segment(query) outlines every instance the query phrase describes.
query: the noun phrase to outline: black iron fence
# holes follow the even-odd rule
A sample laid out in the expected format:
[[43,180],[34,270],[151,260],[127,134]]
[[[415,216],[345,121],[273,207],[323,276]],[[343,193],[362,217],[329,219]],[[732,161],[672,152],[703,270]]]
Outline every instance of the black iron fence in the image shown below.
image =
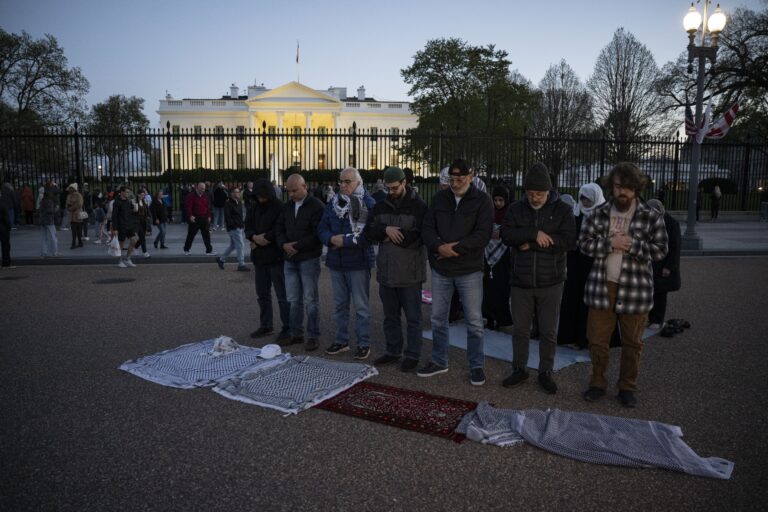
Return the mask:
[[[436,187],[438,171],[456,157],[466,158],[489,184],[502,180],[516,188],[518,198],[524,172],[533,162],[542,161],[547,165],[561,191],[575,194],[580,186],[604,176],[615,162],[626,160],[637,162],[652,180],[646,196],[657,195],[662,189],[668,208],[678,210],[687,208],[687,194],[692,146],[688,140],[659,138],[625,141],[612,140],[602,136],[575,136],[563,139],[440,132],[428,133],[370,129],[326,130],[170,129],[164,129],[128,134],[99,134],[77,129],[30,133],[0,133],[0,181],[7,181],[16,186],[27,184],[35,189],[48,181],[63,184],[77,182],[106,192],[122,183],[145,184],[152,190],[168,187],[176,198],[181,186],[201,180],[239,183],[262,177],[282,183],[288,174],[301,171],[311,183],[335,183],[340,169],[351,165],[360,169],[365,180],[371,182],[381,177],[386,166],[396,166],[411,169],[422,194],[428,201]],[[768,190],[768,142],[704,142],[699,175],[706,209],[708,189],[719,183],[724,194],[721,204],[722,209],[757,211]]]

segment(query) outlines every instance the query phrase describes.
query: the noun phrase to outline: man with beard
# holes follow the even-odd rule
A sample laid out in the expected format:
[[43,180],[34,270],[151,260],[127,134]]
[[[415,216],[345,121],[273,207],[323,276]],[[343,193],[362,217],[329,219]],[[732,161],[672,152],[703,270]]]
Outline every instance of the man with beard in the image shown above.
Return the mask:
[[450,166],[448,175],[449,187],[436,193],[423,223],[422,238],[428,251],[432,274],[433,300],[431,322],[433,329],[433,345],[431,362],[417,373],[419,377],[431,377],[448,371],[449,317],[451,298],[455,287],[459,293],[467,327],[467,354],[470,370],[470,384],[482,386],[485,382],[484,366],[482,300],[483,290],[484,250],[490,240],[494,216],[491,198],[472,183],[473,173],[468,163],[462,159],[457,159]]
[[592,373],[589,389],[582,395],[586,401],[597,401],[606,394],[607,382],[604,375],[609,362],[609,345],[618,318],[621,334],[622,348],[617,397],[625,407],[635,407],[637,401],[635,396],[642,344],[641,336],[648,322],[648,313],[653,306],[653,281],[652,262],[662,260],[668,252],[667,235],[662,214],[650,207],[639,195],[648,179],[635,164],[623,162],[615,166],[608,176],[613,198],[597,208],[592,216],[584,221],[578,243],[580,250],[594,260],[585,289],[584,299],[589,308],[587,329],[592,367]]
[[401,308],[405,315],[407,323],[404,359],[400,366],[402,371],[413,371],[418,364],[421,352],[422,339],[421,324],[421,294],[422,284],[426,279],[426,252],[421,239],[422,222],[427,210],[426,204],[412,188],[406,184],[406,178],[403,170],[397,167],[390,167],[385,171],[383,183],[388,192],[376,204],[363,233],[369,240],[379,243],[377,259],[377,278],[384,314],[383,326],[386,343],[386,353],[373,362],[377,366],[395,363],[400,360],[404,346],[401,325]]

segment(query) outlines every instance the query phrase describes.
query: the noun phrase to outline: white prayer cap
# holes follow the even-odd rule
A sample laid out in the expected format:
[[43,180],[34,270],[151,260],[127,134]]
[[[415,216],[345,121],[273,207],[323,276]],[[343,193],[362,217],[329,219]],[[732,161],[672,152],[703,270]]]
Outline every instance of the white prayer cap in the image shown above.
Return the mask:
[[260,357],[266,359],[271,359],[281,354],[282,352],[281,347],[276,344],[268,344],[261,348]]

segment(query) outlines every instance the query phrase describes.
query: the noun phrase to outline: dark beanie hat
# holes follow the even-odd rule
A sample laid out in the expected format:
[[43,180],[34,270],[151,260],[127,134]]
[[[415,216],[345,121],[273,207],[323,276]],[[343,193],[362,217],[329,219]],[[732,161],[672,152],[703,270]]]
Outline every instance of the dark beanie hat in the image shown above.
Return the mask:
[[384,183],[392,183],[399,182],[405,179],[405,173],[401,168],[397,167],[390,167],[385,170],[383,175],[383,179]]
[[500,184],[493,187],[491,197],[504,197],[505,201],[509,202],[509,189],[505,186]]
[[542,191],[548,191],[552,189],[552,184],[547,167],[542,162],[537,162],[527,172],[524,179],[523,186],[525,190]]

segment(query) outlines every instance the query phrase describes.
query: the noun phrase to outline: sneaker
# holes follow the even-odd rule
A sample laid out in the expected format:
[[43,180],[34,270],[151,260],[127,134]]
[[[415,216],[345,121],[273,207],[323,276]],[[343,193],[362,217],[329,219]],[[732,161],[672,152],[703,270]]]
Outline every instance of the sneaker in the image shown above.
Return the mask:
[[400,356],[396,356],[387,354],[384,354],[375,360],[374,363],[375,366],[383,366],[391,364],[396,362],[400,360]]
[[158,240],[155,240],[153,243],[153,244],[156,250],[158,247]]
[[585,401],[591,402],[595,402],[602,398],[607,392],[603,389],[591,386],[582,394]]
[[476,386],[480,386],[484,384],[486,380],[485,375],[483,368],[474,368],[470,370],[470,383]]
[[319,347],[319,343],[317,339],[315,338],[308,338],[305,343],[305,351],[310,352],[318,349]]
[[84,235],[83,240],[88,241],[90,241],[90,238],[86,236],[85,237]]
[[95,239],[94,244],[100,244],[102,243],[101,240],[96,240]]
[[143,254],[144,258],[150,258],[151,256],[151,254],[147,252],[146,252],[144,253]]
[[120,260],[117,265],[120,268],[127,268],[127,267],[126,263],[122,260]]
[[250,334],[250,337],[254,339],[262,337],[273,333],[273,329],[270,327],[260,327],[255,331]]
[[620,390],[617,396],[617,398],[621,403],[624,407],[631,408],[636,408],[637,400],[633,392],[628,390]]
[[525,369],[519,368],[515,368],[512,374],[503,381],[502,385],[507,388],[513,388],[518,386],[528,379],[529,375]]
[[280,344],[290,339],[291,338],[290,331],[288,330],[282,330],[278,335],[275,340],[275,344],[276,343]]
[[324,352],[329,355],[333,355],[350,350],[348,344],[335,343],[328,347]]
[[648,328],[652,330],[660,329],[661,328],[661,324],[657,323],[653,323],[648,325]]
[[161,245],[160,248],[161,249],[167,249],[169,248],[165,245]]
[[221,270],[224,270],[224,262],[221,258],[217,258],[216,261],[216,262],[218,266]]
[[448,368],[436,364],[431,362],[417,372],[417,376],[422,377],[432,377],[432,376],[447,372]]
[[184,253],[185,255],[190,256],[191,254],[191,252],[190,251],[186,251],[185,249]]
[[401,371],[405,372],[409,372],[415,370],[418,365],[419,359],[405,358],[400,366]]
[[360,347],[358,346],[353,357],[355,359],[362,360],[367,359],[370,353],[370,347]]
[[128,267],[135,268],[136,266],[132,261],[130,258],[125,260],[125,263]]
[[218,254],[214,251],[209,251],[211,252],[206,252],[205,255],[208,256],[215,256]]
[[238,266],[237,271],[242,272],[250,272],[250,268],[244,265],[242,266]]
[[551,371],[544,371],[538,373],[538,381],[539,385],[543,388],[546,393],[551,394],[555,394],[557,391],[557,386],[551,375]]

